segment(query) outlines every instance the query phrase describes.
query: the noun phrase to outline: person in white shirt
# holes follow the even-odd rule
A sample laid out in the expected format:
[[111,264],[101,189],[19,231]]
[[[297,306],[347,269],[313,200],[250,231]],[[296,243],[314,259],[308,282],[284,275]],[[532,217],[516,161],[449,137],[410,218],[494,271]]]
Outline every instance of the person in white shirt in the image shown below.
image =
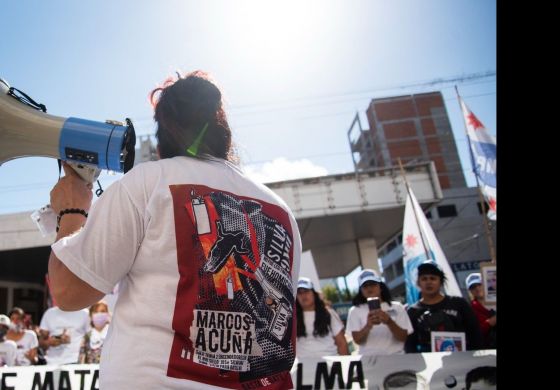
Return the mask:
[[[386,355],[404,353],[404,345],[408,335],[413,332],[413,327],[403,305],[396,301],[392,301],[390,291],[379,275],[373,269],[363,269],[358,278],[359,290],[353,301],[353,305],[349,311],[347,321],[347,330],[359,348],[360,355]],[[370,310],[366,299],[375,297],[381,301],[380,309]]]
[[77,363],[78,361],[80,347],[83,336],[90,328],[88,311],[85,309],[74,311],[67,311],[61,310],[57,305],[46,310],[42,317],[40,324],[40,337],[43,345],[49,347],[46,351],[46,360],[48,365],[59,365]]
[[295,218],[283,200],[267,187],[250,179],[234,163],[231,134],[223,106],[221,91],[205,72],[196,71],[168,81],[151,94],[156,119],[159,160],[139,164],[110,186],[93,205],[91,187],[64,163],[65,175],[51,191],[51,207],[60,216],[59,229],[49,260],[49,276],[54,297],[61,307],[72,310],[90,306],[112,291],[119,281],[119,292],[108,333],[103,345],[100,363],[100,389],[136,389],[292,388],[291,374],[296,348],[295,297],[301,252],[301,241]]
[[300,277],[298,281],[297,292],[297,355],[299,358],[338,355],[348,355],[349,353],[347,344],[344,333],[344,326],[342,322],[335,311],[330,308],[326,307],[324,302],[314,288],[312,281],[308,278]]
[[5,336],[8,331],[10,327],[11,322],[8,316],[0,313],[0,367],[7,366],[14,366],[16,362],[17,350],[17,346],[15,342],[11,340],[6,340]]
[[37,356],[38,340],[37,335],[33,330],[25,329],[24,321],[25,315],[24,310],[18,307],[14,307],[9,313],[11,322],[10,329],[7,334],[6,338],[13,341],[17,344],[18,352],[16,360],[16,365],[21,366],[27,366],[37,364]]

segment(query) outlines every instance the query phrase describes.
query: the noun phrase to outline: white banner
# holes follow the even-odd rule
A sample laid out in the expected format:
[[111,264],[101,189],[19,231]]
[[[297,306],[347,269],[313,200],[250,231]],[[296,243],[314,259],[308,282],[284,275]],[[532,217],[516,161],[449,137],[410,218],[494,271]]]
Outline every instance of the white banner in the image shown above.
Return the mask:
[[403,259],[405,274],[406,292],[407,304],[411,305],[418,301],[419,297],[417,286],[417,268],[424,261],[430,259],[435,261],[441,268],[447,279],[446,283],[444,287],[447,295],[456,296],[462,296],[462,294],[454,274],[438,241],[422,209],[418,203],[411,188],[408,192],[405,209],[405,213],[403,227]]
[[[445,352],[380,356],[326,356],[322,358],[296,359],[291,372],[294,388],[300,390],[325,389],[358,389],[381,390],[396,388],[414,388],[418,390],[428,389],[433,390],[454,388],[458,389],[473,388],[475,382],[479,386],[475,388],[495,389],[496,361],[496,350],[481,350],[483,351]],[[0,367],[1,388],[7,390],[91,390],[99,389],[99,380],[98,365],[66,365],[58,366]]]

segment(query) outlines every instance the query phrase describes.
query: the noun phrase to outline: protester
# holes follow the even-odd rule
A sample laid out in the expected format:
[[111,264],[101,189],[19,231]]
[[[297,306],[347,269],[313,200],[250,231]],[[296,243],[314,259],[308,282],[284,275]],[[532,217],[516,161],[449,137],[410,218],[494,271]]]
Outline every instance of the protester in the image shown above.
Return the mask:
[[497,319],[495,310],[487,308],[484,304],[484,290],[482,285],[481,274],[479,273],[470,273],[466,279],[466,285],[472,298],[471,302],[471,306],[476,315],[482,334],[482,348],[492,349],[496,349],[496,327]]
[[79,352],[82,338],[90,328],[88,310],[67,311],[61,310],[59,307],[55,306],[46,310],[42,317],[40,324],[40,334],[39,341],[41,345],[46,351],[46,356],[47,364],[52,365],[72,364],[78,362]]
[[10,329],[7,333],[6,338],[15,342],[17,346],[17,352],[16,365],[21,366],[26,366],[38,364],[37,352],[38,346],[38,339],[36,333],[32,330],[26,329],[24,322],[25,314],[24,310],[18,307],[15,307],[8,313],[11,321]]
[[108,332],[110,317],[109,308],[107,303],[103,301],[99,301],[91,306],[89,309],[91,329],[83,337],[80,350],[78,362],[84,364],[99,363],[103,344]]
[[15,342],[11,340],[6,340],[5,336],[8,331],[10,327],[11,322],[8,316],[0,313],[0,367],[7,366],[14,366],[16,362],[17,350],[17,346]]
[[417,284],[421,294],[420,300],[409,307],[407,311],[415,331],[407,337],[405,348],[407,352],[431,352],[431,332],[437,331],[456,332],[465,332],[466,349],[471,350],[478,349],[481,344],[481,334],[475,314],[466,300],[462,297],[448,296],[441,292],[447,277],[436,262],[428,260],[418,266]]
[[[375,271],[371,269],[364,269],[358,277],[359,291],[352,301],[353,305],[349,311],[347,321],[347,330],[351,335],[355,343],[359,345],[359,351],[361,355],[386,355],[404,353],[404,343],[408,334],[412,333],[413,329],[407,314],[402,304],[392,299],[389,289]],[[380,309],[370,310],[366,298],[378,297],[381,303]]]
[[308,278],[300,277],[298,281],[296,306],[297,310],[297,356],[300,358],[339,355],[348,355],[349,353],[344,331],[344,326],[342,322],[335,311],[330,308],[326,307],[324,302],[314,288],[312,281]]
[[251,180],[234,165],[231,134],[223,106],[221,91],[205,72],[197,71],[175,80],[170,79],[150,94],[156,119],[159,161],[139,164],[108,188],[91,208],[91,187],[64,164],[65,175],[51,191],[51,207],[60,216],[59,229],[49,262],[51,285],[56,301],[68,311],[89,306],[111,292],[118,282],[122,281],[108,335],[102,350],[100,366],[100,388],[171,389],[227,387],[231,388],[292,387],[290,372],[295,356],[295,298],[300,259],[301,243],[296,221],[286,204],[270,189]]

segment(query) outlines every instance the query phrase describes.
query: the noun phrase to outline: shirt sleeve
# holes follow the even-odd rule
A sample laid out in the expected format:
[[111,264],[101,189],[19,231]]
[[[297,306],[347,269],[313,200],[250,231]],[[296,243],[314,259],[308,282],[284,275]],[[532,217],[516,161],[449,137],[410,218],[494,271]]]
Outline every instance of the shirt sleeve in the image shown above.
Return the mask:
[[351,307],[348,314],[347,323],[347,332],[351,333],[352,332],[361,330],[364,326],[365,325],[365,321],[363,321],[360,315],[360,310],[357,309],[357,306],[352,306],[354,307]]
[[397,316],[395,321],[399,327],[405,330],[406,330],[408,335],[412,334],[414,330],[411,322],[409,317],[407,313],[402,305],[393,303],[393,306],[395,306],[397,312]]
[[134,263],[135,257],[142,239],[144,230],[142,216],[123,184],[119,181],[112,184],[92,206],[84,228],[75,234],[61,239],[52,245],[52,249],[59,260],[63,262],[70,271],[94,288],[107,294],[111,292],[113,288],[129,271]]
[[335,310],[328,308],[329,312],[331,316],[331,325],[330,323],[331,330],[333,337],[334,337],[340,333],[340,331],[344,329],[344,326],[338,315]]
[[405,353],[416,353],[420,352],[418,349],[418,329],[415,329],[416,321],[416,317],[417,318],[415,309],[409,307],[406,311],[407,315],[409,318],[410,322],[415,324],[415,325],[412,325],[413,329],[413,332],[408,334],[408,336],[405,342]]
[[29,348],[33,349],[38,347],[38,339],[36,333],[33,331],[29,331],[28,333],[30,340],[29,344]]
[[49,320],[50,316],[50,312],[48,309],[43,315],[40,322],[39,328],[42,330],[47,331],[50,333],[51,331],[50,326],[50,322]]

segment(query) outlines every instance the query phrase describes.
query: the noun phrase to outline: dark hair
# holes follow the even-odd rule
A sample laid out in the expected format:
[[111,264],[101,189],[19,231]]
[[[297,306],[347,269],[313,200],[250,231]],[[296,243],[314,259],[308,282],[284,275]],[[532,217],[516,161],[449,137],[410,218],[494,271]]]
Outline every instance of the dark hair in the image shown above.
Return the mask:
[[418,268],[418,275],[417,273],[418,278],[418,280],[421,275],[434,275],[439,277],[442,285],[445,283],[447,279],[443,271],[434,265],[428,264],[421,264]]
[[[323,301],[315,290],[311,290],[313,291],[315,306],[315,316],[313,334],[315,336],[326,336],[329,332],[331,321],[331,316],[326,307]],[[303,310],[297,299],[296,300],[297,328],[297,337],[303,337],[307,336],[304,319]]]
[[473,369],[468,372],[465,379],[466,387],[467,390],[470,390],[472,382],[476,382],[482,380],[483,380],[489,385],[496,385],[496,367],[492,366],[481,366]]
[[[391,306],[392,297],[389,289],[385,283],[383,282],[379,282],[379,283],[381,290],[381,299],[382,301],[387,303]],[[362,286],[360,286],[357,293],[354,297],[352,301],[352,304],[356,306],[366,303],[367,301],[366,297],[362,294],[361,287]]]
[[19,307],[13,307],[8,314],[9,318],[10,317],[14,314],[18,314],[21,318],[22,319],[24,319],[25,313],[23,309]]
[[233,160],[232,150],[231,132],[223,106],[221,91],[211,78],[206,72],[198,70],[181,77],[178,73],[178,80],[167,79],[162,86],[153,90],[150,95],[150,100],[154,108],[154,118],[158,126],[156,134],[161,158],[171,158],[177,156],[191,156],[186,152],[207,124],[207,129],[199,148],[199,154],[204,153],[227,160]]

